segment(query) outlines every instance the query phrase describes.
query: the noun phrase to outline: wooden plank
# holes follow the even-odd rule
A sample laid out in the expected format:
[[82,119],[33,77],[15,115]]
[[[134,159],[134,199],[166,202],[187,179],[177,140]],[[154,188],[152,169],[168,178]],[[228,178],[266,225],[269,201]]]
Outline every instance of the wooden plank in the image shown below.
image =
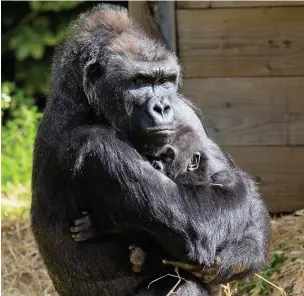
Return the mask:
[[222,145],[240,145],[244,146],[249,145],[304,145],[304,77],[281,77],[249,78],[241,77],[243,78],[211,78],[187,79],[184,81],[183,92],[185,96],[192,99],[199,107],[202,111],[207,128],[210,134]]
[[176,34],[176,17],[175,2],[173,1],[161,1],[157,2],[157,9],[158,23],[163,37],[166,43],[172,51],[176,53],[177,51],[177,46],[176,41],[177,43]]
[[212,6],[212,2],[214,1],[177,1],[177,9],[202,9],[211,8]]
[[177,4],[177,8],[180,9],[195,9],[218,8],[235,8],[240,7],[238,8],[247,7],[264,7],[287,6],[302,6],[304,5],[304,1],[178,1]]
[[[292,96],[292,93],[285,93],[288,97],[289,104],[288,105],[288,111],[290,123],[288,126],[289,143],[292,145],[304,145],[304,92],[302,89],[302,96]],[[302,81],[302,85],[303,87],[303,83]],[[304,175],[303,178],[304,180]]]
[[247,171],[258,181],[260,190],[265,201],[271,212],[291,212],[304,208],[304,184],[303,180],[304,172],[304,147],[224,147],[224,150],[231,154],[236,161],[238,165]]
[[184,77],[226,76],[257,76],[304,75],[304,7],[277,7],[273,8],[239,9],[193,10],[177,10],[178,39],[179,56],[184,69]]

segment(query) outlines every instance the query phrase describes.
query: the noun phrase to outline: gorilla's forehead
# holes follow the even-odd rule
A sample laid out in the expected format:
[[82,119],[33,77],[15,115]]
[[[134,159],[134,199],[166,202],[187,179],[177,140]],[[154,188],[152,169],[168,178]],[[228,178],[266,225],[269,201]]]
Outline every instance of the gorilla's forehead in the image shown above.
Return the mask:
[[116,53],[124,56],[128,58],[132,58],[138,61],[140,60],[149,62],[156,61],[168,60],[170,56],[173,56],[171,52],[166,49],[161,43],[153,40],[148,37],[142,32],[134,30],[130,30],[122,33],[112,39],[107,47],[114,55]]

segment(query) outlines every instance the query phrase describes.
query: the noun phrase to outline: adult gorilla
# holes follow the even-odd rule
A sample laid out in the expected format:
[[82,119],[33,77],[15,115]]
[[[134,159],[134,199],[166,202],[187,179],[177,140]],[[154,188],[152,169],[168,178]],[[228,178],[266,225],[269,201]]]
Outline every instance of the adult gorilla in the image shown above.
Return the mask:
[[[266,217],[256,217],[254,213],[247,213],[244,204],[227,205],[222,217],[212,217],[212,213],[207,213],[208,205],[201,204],[191,197],[191,190],[179,186],[155,169],[133,148],[128,139],[139,146],[163,145],[169,141],[180,121],[187,122],[202,129],[201,136],[206,136],[198,119],[178,95],[179,67],[176,57],[160,45],[150,39],[131,22],[125,10],[110,6],[101,6],[81,16],[71,29],[68,39],[57,52],[53,67],[52,92],[37,135],[34,157],[32,214],[32,227],[38,246],[56,289],[62,295],[125,295],[129,294],[160,295],[167,293],[172,286],[172,280],[168,279],[155,286],[154,290],[140,289],[140,285],[151,278],[152,274],[133,275],[129,261],[128,247],[140,234],[140,240],[144,240],[143,232],[162,245],[155,252],[164,248],[166,252],[181,261],[191,261],[203,265],[211,266],[218,246],[211,240],[215,233],[205,233],[204,228],[209,222],[221,225],[235,225],[234,221],[242,221],[242,217],[252,215],[252,220],[267,221]],[[102,231],[111,234],[97,244],[76,244],[69,235],[69,224],[83,208],[90,211]],[[267,235],[261,222],[255,249],[250,256],[252,271],[260,267],[265,259],[265,246]],[[184,283],[178,295],[210,295],[207,288],[193,281]],[[218,149],[218,155],[211,155],[215,172],[229,163]],[[241,255],[239,263],[237,254],[229,254],[226,265],[232,268],[244,262]],[[256,198],[255,188],[249,185],[248,192]],[[210,239],[210,246],[204,242],[207,235]]]

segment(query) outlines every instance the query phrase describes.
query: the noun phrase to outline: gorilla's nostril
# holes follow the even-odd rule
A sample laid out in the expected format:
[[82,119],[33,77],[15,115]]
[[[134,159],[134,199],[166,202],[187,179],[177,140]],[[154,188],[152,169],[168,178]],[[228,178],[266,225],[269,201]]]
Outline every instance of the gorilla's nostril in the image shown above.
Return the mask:
[[163,109],[162,108],[160,105],[156,104],[153,109],[154,111],[160,114],[162,114]]
[[171,110],[170,105],[169,107],[168,105],[164,107],[164,109],[165,113],[169,112],[170,108]]

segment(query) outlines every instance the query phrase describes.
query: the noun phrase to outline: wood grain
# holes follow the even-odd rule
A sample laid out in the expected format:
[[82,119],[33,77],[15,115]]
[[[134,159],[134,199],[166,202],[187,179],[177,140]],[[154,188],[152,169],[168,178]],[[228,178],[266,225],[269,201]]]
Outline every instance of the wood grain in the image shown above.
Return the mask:
[[184,77],[226,76],[257,76],[304,75],[304,7],[275,7],[273,8],[263,8],[192,10],[177,10],[177,21],[179,56],[184,69]]
[[247,171],[258,181],[260,190],[265,201],[271,212],[291,212],[304,208],[304,184],[303,180],[304,172],[304,147],[224,147],[224,150],[231,154],[238,164]]
[[240,7],[238,8],[247,7],[263,7],[286,6],[302,6],[304,5],[304,1],[178,1],[177,4],[177,8],[180,9],[194,9],[217,8],[235,8]]
[[202,111],[206,125],[210,133],[221,145],[304,145],[304,77],[283,77],[249,78],[213,78],[185,79],[182,91],[187,97],[192,99],[199,107]]
[[[292,145],[304,145],[304,91],[302,90],[302,93],[298,93],[300,94],[296,96],[293,96],[294,92],[287,92],[286,90],[286,96],[288,96],[288,112],[290,124],[288,126],[289,143]],[[303,89],[303,82],[301,82],[302,84],[302,89]],[[303,179],[304,181],[304,177],[303,175]]]

